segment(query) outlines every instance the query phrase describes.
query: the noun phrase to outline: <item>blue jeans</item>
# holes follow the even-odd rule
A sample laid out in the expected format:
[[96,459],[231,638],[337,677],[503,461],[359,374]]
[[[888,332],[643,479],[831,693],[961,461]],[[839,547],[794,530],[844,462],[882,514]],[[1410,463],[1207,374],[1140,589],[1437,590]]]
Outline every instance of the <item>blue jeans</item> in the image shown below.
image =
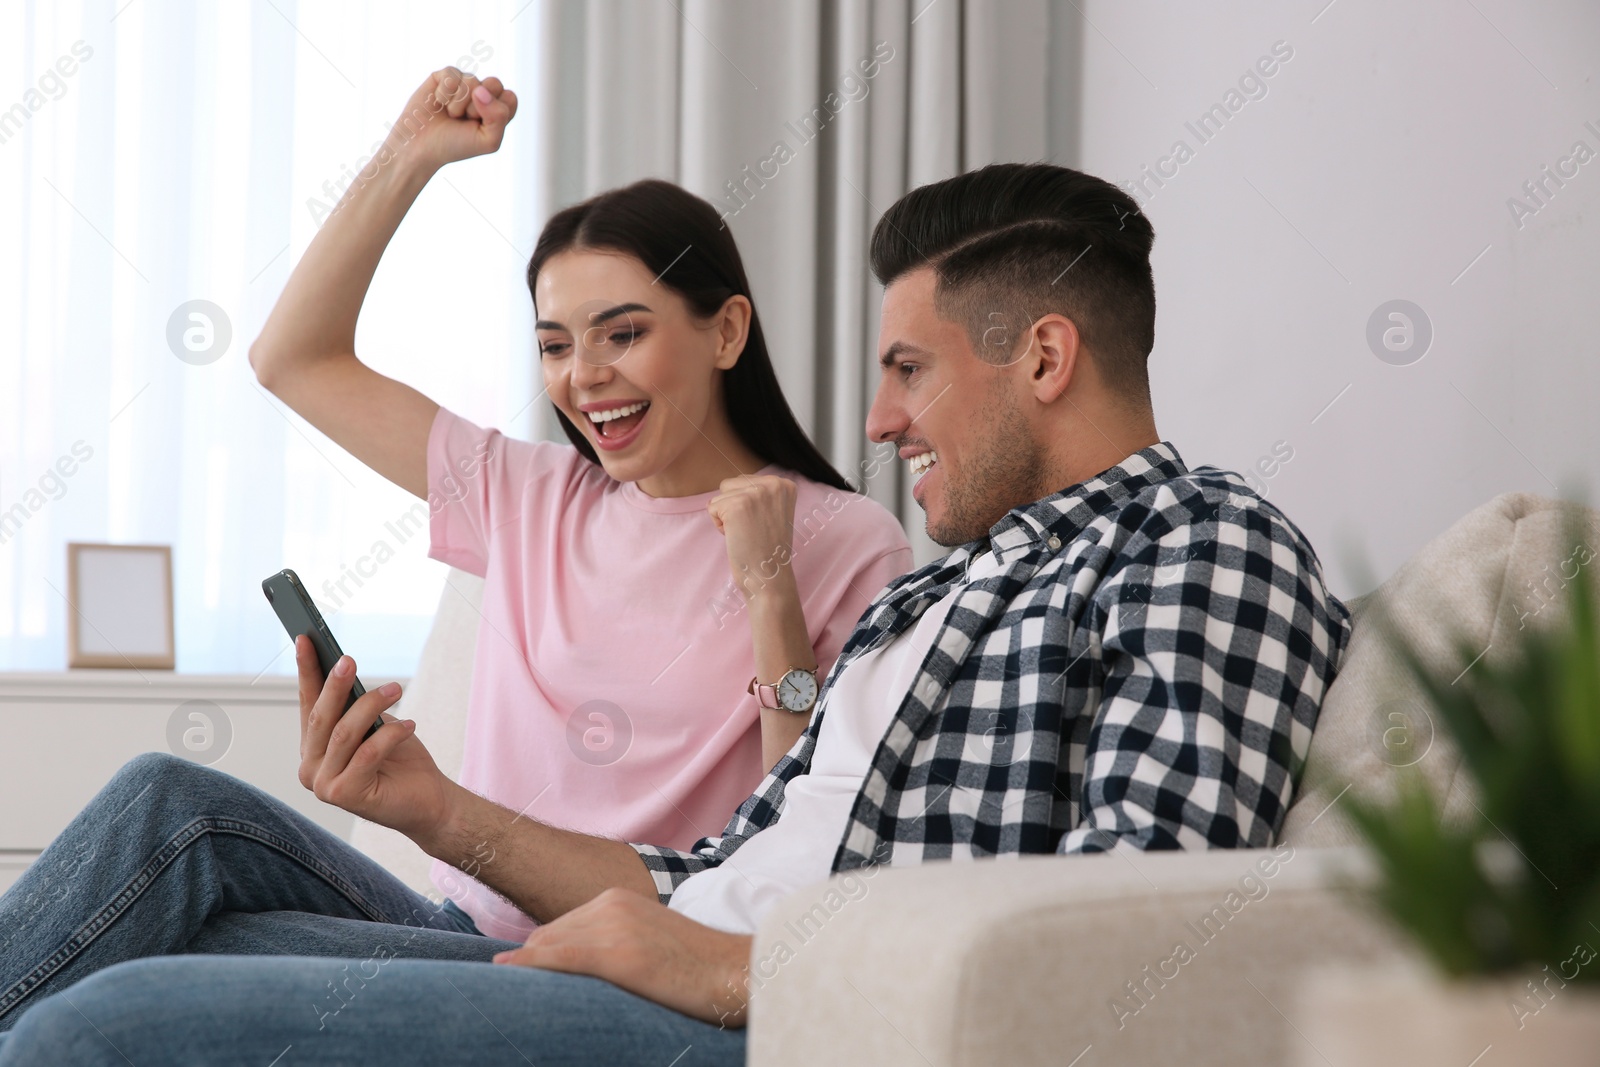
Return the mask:
[[0,1067],[40,1063],[106,1064],[255,1062],[283,1067],[308,1063],[657,1064],[743,1063],[744,1037],[633,996],[601,980],[486,962],[515,943],[485,937],[452,902],[440,906],[409,889],[375,862],[274,798],[226,774],[165,754],[148,753],[126,764],[0,900]]

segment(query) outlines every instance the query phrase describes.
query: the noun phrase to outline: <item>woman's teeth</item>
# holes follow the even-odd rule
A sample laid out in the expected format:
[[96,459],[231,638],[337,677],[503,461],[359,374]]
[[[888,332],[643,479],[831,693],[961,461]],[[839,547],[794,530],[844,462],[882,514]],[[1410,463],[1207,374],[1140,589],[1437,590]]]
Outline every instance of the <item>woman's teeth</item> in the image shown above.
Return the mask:
[[908,460],[911,477],[918,477],[937,461],[937,452],[929,451],[912,457]]
[[628,416],[641,411],[648,407],[648,402],[639,402],[628,406],[587,413],[591,421],[597,424]]

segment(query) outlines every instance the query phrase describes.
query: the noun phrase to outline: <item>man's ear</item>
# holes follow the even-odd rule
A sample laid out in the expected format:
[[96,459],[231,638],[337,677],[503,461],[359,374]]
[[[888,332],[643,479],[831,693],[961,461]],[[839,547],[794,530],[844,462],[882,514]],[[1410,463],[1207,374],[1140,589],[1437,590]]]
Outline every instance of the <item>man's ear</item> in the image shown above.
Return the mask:
[[745,347],[748,337],[753,310],[750,300],[742,295],[736,294],[729,297],[717,314],[714,324],[717,340],[715,367],[726,371],[736,364]]
[[1081,336],[1074,322],[1063,315],[1052,313],[1040,317],[1030,328],[1030,351],[1031,361],[1029,386],[1036,400],[1045,404],[1052,403],[1067,391],[1079,369],[1079,361],[1082,350]]

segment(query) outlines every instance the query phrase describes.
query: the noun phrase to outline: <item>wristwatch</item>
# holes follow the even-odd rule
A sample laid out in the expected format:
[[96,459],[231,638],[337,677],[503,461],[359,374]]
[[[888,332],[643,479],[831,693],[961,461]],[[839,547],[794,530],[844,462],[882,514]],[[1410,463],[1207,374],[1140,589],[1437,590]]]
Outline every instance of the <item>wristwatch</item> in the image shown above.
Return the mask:
[[819,688],[815,669],[804,669],[790,667],[775,684],[763,684],[753,677],[747,691],[756,696],[762,708],[779,709],[798,714],[810,712],[817,699]]

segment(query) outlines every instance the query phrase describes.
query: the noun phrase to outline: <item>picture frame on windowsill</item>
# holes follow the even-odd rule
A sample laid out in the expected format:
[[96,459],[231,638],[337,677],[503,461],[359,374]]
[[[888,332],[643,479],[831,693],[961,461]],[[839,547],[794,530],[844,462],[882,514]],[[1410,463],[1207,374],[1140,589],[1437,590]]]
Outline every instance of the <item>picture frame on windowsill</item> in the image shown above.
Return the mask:
[[67,544],[67,575],[69,610],[67,622],[68,668],[175,669],[173,576],[170,545],[89,543],[73,542]]

